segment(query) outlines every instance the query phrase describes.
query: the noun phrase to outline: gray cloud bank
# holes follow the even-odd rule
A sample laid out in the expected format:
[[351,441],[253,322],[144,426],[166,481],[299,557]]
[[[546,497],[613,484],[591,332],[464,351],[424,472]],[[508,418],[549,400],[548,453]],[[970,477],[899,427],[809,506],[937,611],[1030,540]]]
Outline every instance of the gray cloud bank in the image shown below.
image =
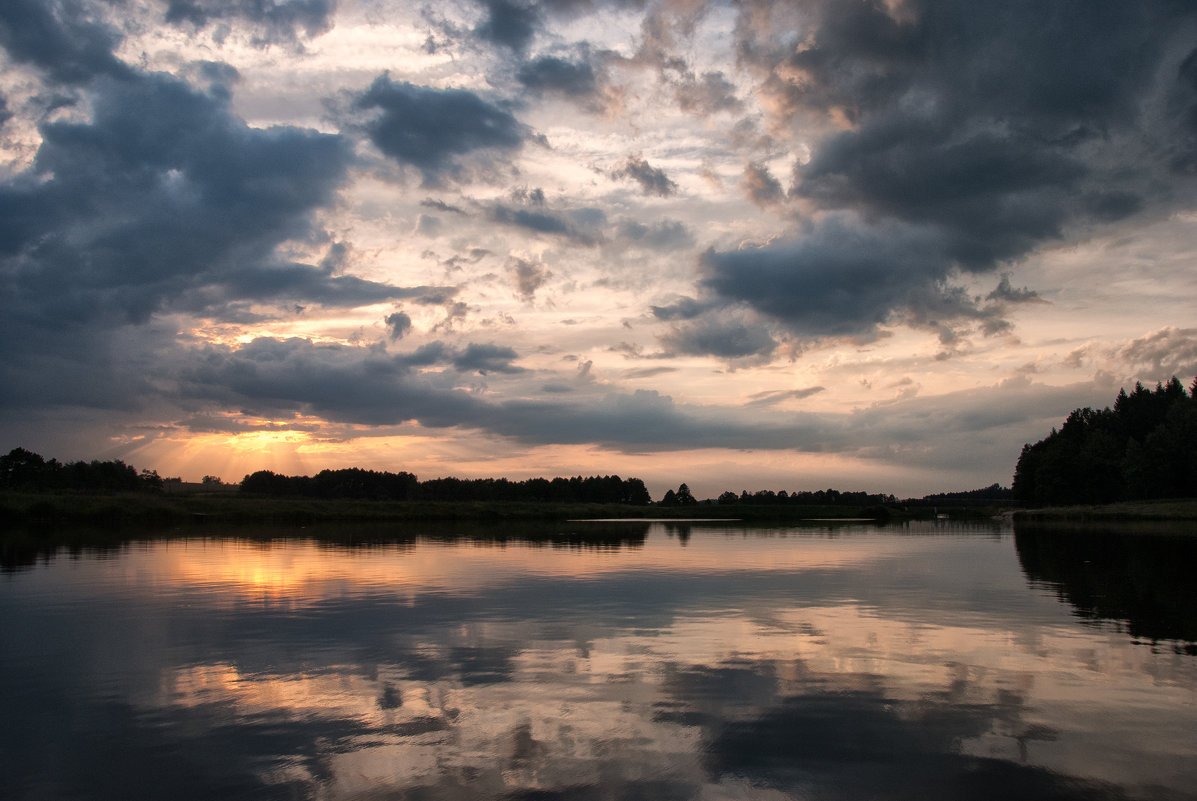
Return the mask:
[[[736,48],[762,77],[762,89],[779,121],[799,123],[833,113],[851,123],[818,139],[806,163],[796,163],[790,197],[828,215],[809,217],[791,236],[761,247],[707,253],[704,285],[717,299],[748,304],[804,338],[871,335],[882,324],[994,318],[1001,310],[985,309],[950,286],[956,275],[992,271],[1051,241],[1092,232],[1126,219],[1192,207],[1197,120],[1197,50],[1191,48],[1197,13],[1192,5],[1158,2],[1004,3],[979,9],[973,2],[905,2],[892,14],[882,3],[806,2],[810,29],[800,31],[798,49],[786,45],[787,27],[750,24],[749,19],[783,18],[787,4],[746,3]],[[744,184],[755,203],[781,203],[781,184],[759,165],[749,165]],[[1009,303],[1024,299],[1008,293],[989,298]]]

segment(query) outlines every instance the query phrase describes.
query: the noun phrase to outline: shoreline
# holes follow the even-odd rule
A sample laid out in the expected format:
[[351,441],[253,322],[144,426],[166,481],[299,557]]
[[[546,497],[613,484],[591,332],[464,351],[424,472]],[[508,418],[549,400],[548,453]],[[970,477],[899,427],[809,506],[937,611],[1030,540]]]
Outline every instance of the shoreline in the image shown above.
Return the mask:
[[861,519],[885,522],[920,518],[922,510],[906,512],[894,507],[779,505],[694,505],[668,507],[586,503],[400,501],[258,497],[233,493],[160,494],[148,493],[86,494],[0,492],[0,524],[7,528],[41,529],[78,525],[110,527],[149,525],[153,526],[241,524],[304,525],[327,522],[384,523],[452,521],[525,521],[630,520],[686,522],[700,516],[713,522],[763,522],[795,523],[814,518],[838,520]]
[[1151,521],[1170,522],[1197,522],[1197,499],[1165,499],[1154,501],[1132,501],[1101,505],[1080,505],[1014,510],[1011,515],[1015,522],[1063,522],[1074,523],[1097,522],[1147,522]]

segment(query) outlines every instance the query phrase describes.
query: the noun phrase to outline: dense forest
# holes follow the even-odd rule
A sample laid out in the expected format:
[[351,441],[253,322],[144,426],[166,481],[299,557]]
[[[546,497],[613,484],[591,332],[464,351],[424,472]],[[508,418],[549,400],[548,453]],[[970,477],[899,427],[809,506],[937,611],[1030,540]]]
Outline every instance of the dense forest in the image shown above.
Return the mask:
[[62,463],[52,458],[47,460],[40,455],[19,447],[0,457],[0,488],[21,491],[113,492],[162,489],[162,480],[156,472],[145,470],[138,473],[135,468],[119,460],[101,461],[96,460]]
[[321,471],[314,476],[286,476],[263,470],[246,476],[241,483],[241,492],[270,496],[418,501],[600,503],[645,505],[652,501],[643,481],[637,478],[622,479],[618,476],[556,478],[552,479],[538,478],[516,481],[500,478],[473,479],[443,478],[419,481],[416,476],[406,472],[394,473],[353,468]]
[[1151,391],[1138,383],[1130,394],[1121,389],[1112,407],[1099,410],[1084,408],[1073,410],[1058,431],[1054,429],[1046,439],[1024,446],[1016,467],[1012,492],[1020,503],[1049,505],[1098,504],[1132,500],[1197,497],[1197,380],[1188,394],[1175,376],[1166,384],[1159,384]]

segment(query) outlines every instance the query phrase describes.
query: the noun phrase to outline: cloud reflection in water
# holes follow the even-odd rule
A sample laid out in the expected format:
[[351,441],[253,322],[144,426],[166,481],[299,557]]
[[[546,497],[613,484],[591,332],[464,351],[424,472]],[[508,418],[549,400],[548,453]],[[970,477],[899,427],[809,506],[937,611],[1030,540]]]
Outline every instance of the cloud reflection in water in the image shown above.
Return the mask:
[[11,577],[0,596],[0,613],[25,623],[2,634],[4,700],[11,713],[0,761],[22,798],[67,796],[169,798],[233,796],[322,798],[1052,798],[1191,797],[1197,778],[1190,733],[1197,719],[1197,662],[1184,654],[1141,647],[1114,627],[1083,626],[1050,594],[1027,585],[1010,537],[965,532],[881,534],[865,529],[769,536],[737,530],[696,528],[685,544],[654,527],[638,547],[595,549],[515,542],[425,541],[401,547],[333,548],[313,542],[163,541],[126,549],[113,559],[60,561]]

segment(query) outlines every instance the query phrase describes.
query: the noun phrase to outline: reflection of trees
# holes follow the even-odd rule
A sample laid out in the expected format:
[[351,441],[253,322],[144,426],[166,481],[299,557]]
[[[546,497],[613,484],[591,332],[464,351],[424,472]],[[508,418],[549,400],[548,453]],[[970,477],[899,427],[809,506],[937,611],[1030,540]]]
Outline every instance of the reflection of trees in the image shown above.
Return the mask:
[[[356,524],[330,523],[298,528],[291,526],[231,526],[205,530],[206,536],[267,541],[278,539],[302,539],[313,540],[330,549],[363,550],[373,548],[412,550],[422,541],[447,542],[472,542],[500,546],[519,543],[558,549],[613,551],[644,548],[651,522],[590,522],[571,524],[533,520],[488,524],[471,521],[437,521],[419,525],[409,524],[398,530],[394,524]],[[0,537],[0,572],[21,572],[65,554],[115,553],[132,543],[195,538],[196,532],[189,530],[136,530],[132,532],[68,527],[37,531],[36,536]]]
[[1126,534],[1102,529],[1063,529],[1023,524],[1015,526],[1015,544],[1021,565],[1028,579],[1051,587],[1060,599],[1073,605],[1080,616],[1088,619],[1121,621],[1132,636],[1156,642],[1164,640],[1182,642],[1184,651],[1197,655],[1197,597],[1192,588],[1192,566],[1197,563],[1197,538],[1143,533]]

